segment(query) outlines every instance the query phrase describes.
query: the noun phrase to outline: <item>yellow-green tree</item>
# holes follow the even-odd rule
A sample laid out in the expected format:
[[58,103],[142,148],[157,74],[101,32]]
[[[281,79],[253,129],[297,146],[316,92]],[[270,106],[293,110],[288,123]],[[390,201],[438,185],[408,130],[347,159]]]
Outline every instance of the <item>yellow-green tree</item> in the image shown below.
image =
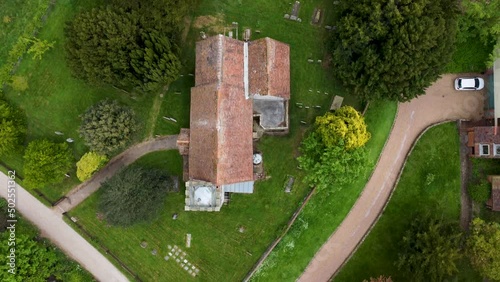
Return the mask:
[[472,222],[471,231],[466,244],[468,256],[473,267],[482,275],[488,278],[496,281],[500,279],[500,224],[493,222],[486,222],[479,218],[475,218]]
[[371,135],[368,131],[363,116],[351,106],[344,106],[333,113],[329,112],[322,116],[317,117],[315,123],[317,132],[323,143],[327,147],[331,147],[336,146],[343,142],[345,149],[349,150],[361,147],[370,139]]
[[95,152],[88,152],[81,157],[81,158],[77,163],[77,176],[79,180],[83,182],[91,177],[94,173],[105,165],[108,160],[106,156],[99,154]]

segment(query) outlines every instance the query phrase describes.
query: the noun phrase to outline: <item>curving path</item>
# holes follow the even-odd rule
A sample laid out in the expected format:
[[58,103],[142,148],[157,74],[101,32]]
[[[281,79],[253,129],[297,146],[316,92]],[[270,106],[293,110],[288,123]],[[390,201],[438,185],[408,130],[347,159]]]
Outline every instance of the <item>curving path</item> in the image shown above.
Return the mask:
[[74,188],[66,195],[66,199],[57,204],[54,208],[58,212],[63,213],[72,209],[83,201],[99,188],[102,182],[114,175],[121,168],[130,164],[148,153],[161,150],[166,150],[177,149],[176,145],[177,135],[167,135],[169,136],[164,136],[137,144],[129,148],[111,160],[109,162],[105,167],[100,170],[90,179]]
[[458,75],[445,75],[426,90],[426,94],[409,102],[399,104],[396,118],[391,132],[371,177],[360,196],[345,219],[315,255],[301,276],[297,281],[328,281],[343,265],[351,256],[375,223],[385,207],[398,180],[407,157],[414,143],[425,129],[436,123],[461,119],[481,119],[483,112],[484,91],[455,91],[453,85],[454,80]]

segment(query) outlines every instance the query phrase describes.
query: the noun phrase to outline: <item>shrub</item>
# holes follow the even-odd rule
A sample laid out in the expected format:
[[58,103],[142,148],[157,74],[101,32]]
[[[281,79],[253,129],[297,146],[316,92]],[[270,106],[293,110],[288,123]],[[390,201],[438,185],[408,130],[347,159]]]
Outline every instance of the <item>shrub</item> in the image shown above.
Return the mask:
[[345,148],[348,150],[364,146],[371,136],[367,129],[363,116],[351,106],[344,106],[332,113],[328,111],[325,115],[317,117],[315,123],[316,128],[315,131],[321,139],[322,143],[327,147],[337,146],[342,141]]
[[38,186],[42,187],[46,185],[60,182],[64,179],[64,175],[71,168],[73,157],[67,143],[54,143],[47,140],[36,140],[29,143],[26,149],[24,157],[25,162],[24,167],[25,177],[24,182],[27,187],[33,188]]
[[478,183],[469,185],[467,190],[472,200],[473,200],[478,203],[483,203],[489,199],[491,194],[491,183],[484,179],[483,179]]
[[5,101],[0,99],[0,155],[16,149],[17,146],[20,145],[26,131],[26,127],[20,113],[18,112]]
[[137,128],[133,110],[125,106],[121,105],[116,101],[103,100],[91,107],[81,116],[82,122],[79,131],[81,136],[92,151],[102,154],[109,154],[125,146],[131,139]]
[[97,171],[105,165],[108,160],[107,157],[94,152],[88,152],[81,157],[81,158],[77,163],[77,176],[79,180],[83,182],[91,177],[93,173]]
[[163,206],[167,191],[172,187],[172,183],[165,171],[157,169],[147,169],[136,166],[131,166],[121,171],[105,182],[101,187],[102,193],[98,207],[99,210],[110,224],[121,226],[128,226],[140,222],[152,220]]

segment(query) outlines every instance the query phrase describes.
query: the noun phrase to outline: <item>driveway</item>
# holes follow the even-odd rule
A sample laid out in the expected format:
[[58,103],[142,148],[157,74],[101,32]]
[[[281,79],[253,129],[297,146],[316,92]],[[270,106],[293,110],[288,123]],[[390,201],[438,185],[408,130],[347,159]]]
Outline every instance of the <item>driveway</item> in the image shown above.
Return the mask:
[[[40,229],[43,237],[47,238],[61,249],[70,257],[79,263],[93,275],[97,280],[109,282],[122,281],[130,281],[97,250],[70,227],[67,223],[63,221],[61,214],[53,211],[41,203],[21,186],[16,185],[16,211],[21,214]],[[0,173],[0,196],[6,199],[7,195],[8,178],[4,173]]]
[[481,119],[483,112],[484,91],[454,91],[453,82],[457,75],[445,75],[426,90],[426,94],[409,102],[399,104],[398,111],[393,128],[382,152],[372,175],[360,196],[345,219],[315,255],[301,276],[297,281],[328,281],[342,266],[361,243],[384,209],[398,180],[407,157],[413,145],[425,129],[436,123],[461,119]]

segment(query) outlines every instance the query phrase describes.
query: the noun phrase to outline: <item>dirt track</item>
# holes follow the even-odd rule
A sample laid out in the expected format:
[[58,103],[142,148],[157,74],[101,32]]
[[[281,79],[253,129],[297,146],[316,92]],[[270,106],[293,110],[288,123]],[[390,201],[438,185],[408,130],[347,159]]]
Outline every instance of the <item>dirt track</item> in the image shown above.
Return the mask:
[[480,119],[483,113],[483,107],[484,95],[483,91],[454,91],[453,82],[457,75],[444,75],[441,79],[428,88],[425,95],[406,103],[399,103],[398,113],[392,130],[372,176],[358,199],[346,218],[315,255],[298,281],[312,281],[316,282],[327,281],[337,272],[356,249],[374,224],[385,207],[398,180],[405,161],[414,143],[425,129],[436,123],[461,119]]

